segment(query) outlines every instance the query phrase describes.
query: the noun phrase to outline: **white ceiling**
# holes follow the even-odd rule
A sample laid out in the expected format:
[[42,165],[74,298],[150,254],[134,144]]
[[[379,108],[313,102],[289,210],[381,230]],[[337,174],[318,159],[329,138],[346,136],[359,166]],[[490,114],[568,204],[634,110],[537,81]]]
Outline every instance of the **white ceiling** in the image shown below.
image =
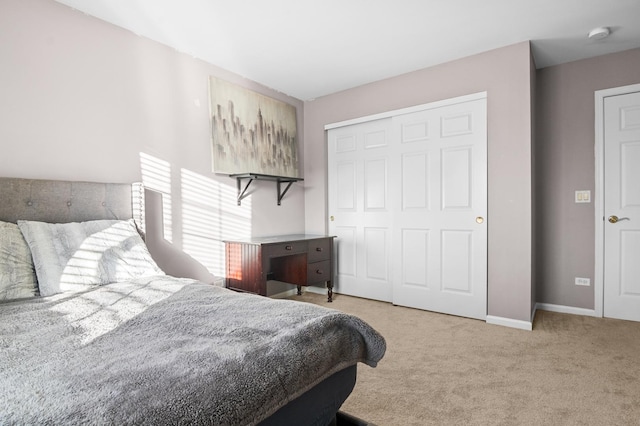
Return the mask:
[[[307,100],[382,79],[531,39],[537,68],[624,50],[640,47],[640,0],[55,0],[240,75],[298,99]],[[599,42],[587,38],[588,32],[598,26],[609,26],[612,34]]]

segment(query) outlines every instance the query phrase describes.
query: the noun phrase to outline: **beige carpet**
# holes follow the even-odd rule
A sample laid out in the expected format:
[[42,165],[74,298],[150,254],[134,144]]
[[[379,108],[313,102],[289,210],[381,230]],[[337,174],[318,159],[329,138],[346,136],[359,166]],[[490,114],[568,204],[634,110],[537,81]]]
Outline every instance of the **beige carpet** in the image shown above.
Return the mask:
[[640,425],[640,323],[538,311],[531,332],[492,325],[479,321],[395,306],[390,304],[336,294],[333,303],[326,303],[326,296],[308,292],[291,299],[307,301],[357,315],[368,322],[387,339],[387,353],[376,369],[358,364],[358,380],[354,391],[341,410],[379,426],[394,425]]

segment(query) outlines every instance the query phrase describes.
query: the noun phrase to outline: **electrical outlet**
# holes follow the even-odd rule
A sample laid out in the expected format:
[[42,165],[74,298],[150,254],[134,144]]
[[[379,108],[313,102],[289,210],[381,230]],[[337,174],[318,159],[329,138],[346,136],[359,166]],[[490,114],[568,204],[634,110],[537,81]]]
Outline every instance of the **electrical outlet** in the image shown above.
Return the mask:
[[582,286],[590,286],[590,278],[585,278],[575,277],[575,285]]

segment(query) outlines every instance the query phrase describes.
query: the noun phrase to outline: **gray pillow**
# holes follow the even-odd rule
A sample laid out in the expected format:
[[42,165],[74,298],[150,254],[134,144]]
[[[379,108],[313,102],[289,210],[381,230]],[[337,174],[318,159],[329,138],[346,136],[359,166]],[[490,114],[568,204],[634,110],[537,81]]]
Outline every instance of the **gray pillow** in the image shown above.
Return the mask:
[[29,247],[24,239],[22,234],[16,224],[4,222],[0,222],[0,300],[8,300],[32,297],[37,295],[37,289],[36,276]]
[[104,220],[58,224],[19,220],[18,225],[31,250],[41,296],[47,296],[62,292],[81,291],[93,286],[117,282],[122,282],[137,278],[165,274],[152,259],[145,244],[137,231],[134,221],[131,219],[126,221]]

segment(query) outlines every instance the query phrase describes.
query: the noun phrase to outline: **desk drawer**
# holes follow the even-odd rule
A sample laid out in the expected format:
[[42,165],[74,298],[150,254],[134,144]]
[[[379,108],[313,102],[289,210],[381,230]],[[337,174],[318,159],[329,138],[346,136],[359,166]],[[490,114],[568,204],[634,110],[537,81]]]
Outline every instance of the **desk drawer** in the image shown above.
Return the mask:
[[332,239],[330,238],[314,240],[308,241],[308,255],[307,255],[309,263],[330,259]]
[[305,242],[296,242],[290,242],[265,246],[263,248],[263,256],[266,258],[270,257],[274,257],[285,256],[293,254],[304,253],[306,252],[307,246]]
[[317,283],[324,282],[331,280],[331,263],[330,259],[325,261],[317,262],[308,264],[307,275],[307,284],[309,285]]

